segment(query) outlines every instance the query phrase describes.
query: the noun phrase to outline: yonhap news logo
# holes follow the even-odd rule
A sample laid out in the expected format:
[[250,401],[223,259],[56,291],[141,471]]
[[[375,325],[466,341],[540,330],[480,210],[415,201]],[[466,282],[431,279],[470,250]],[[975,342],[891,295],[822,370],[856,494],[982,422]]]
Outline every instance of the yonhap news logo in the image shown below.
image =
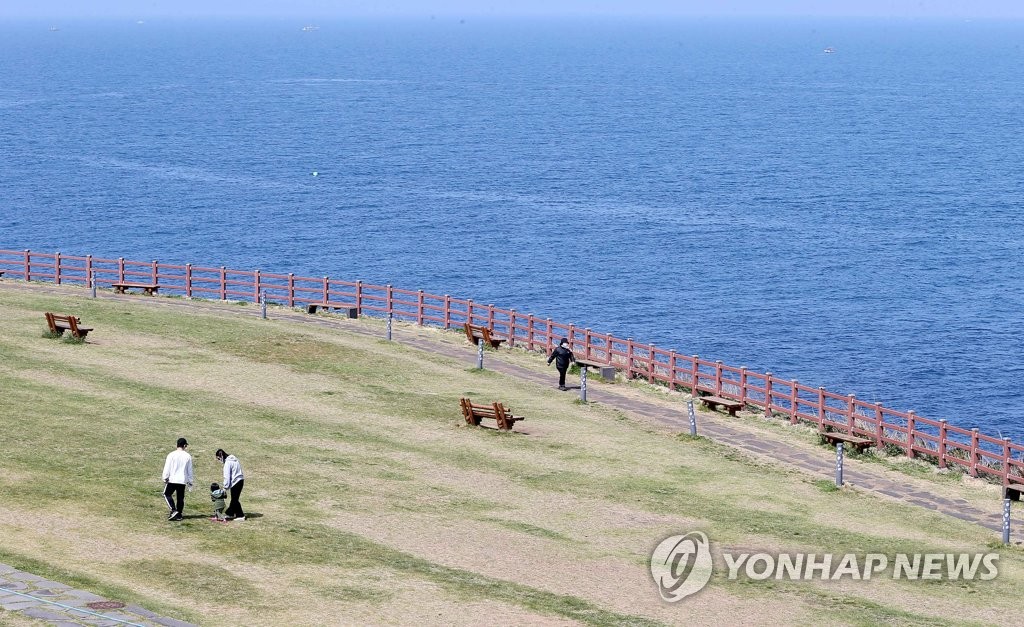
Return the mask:
[[[868,553],[864,554],[735,552],[721,552],[726,571],[725,578],[729,580],[744,578],[751,581],[775,580],[806,581],[814,580],[827,581],[849,580],[862,581],[883,578],[896,580],[949,581],[990,581],[998,576],[998,553],[936,553],[896,554]],[[703,532],[694,531],[667,537],[656,546],[651,555],[650,570],[661,598],[671,604],[701,591],[709,582],[715,568],[709,539]]]
[[709,540],[705,534],[699,531],[694,531],[686,534],[670,536],[659,543],[652,553],[650,568],[662,599],[669,602],[676,602],[699,591],[705,587],[711,578],[713,566]]

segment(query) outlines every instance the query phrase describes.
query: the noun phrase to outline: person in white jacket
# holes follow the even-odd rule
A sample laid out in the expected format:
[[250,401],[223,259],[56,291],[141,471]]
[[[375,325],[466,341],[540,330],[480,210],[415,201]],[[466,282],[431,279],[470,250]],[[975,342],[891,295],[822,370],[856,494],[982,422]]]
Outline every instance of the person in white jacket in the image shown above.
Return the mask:
[[217,460],[224,465],[222,487],[230,492],[231,500],[225,513],[227,520],[234,520],[245,521],[245,515],[240,502],[240,497],[244,483],[244,474],[240,463],[236,456],[228,454],[222,449],[218,449],[215,454]]
[[178,521],[183,520],[184,495],[186,487],[191,488],[194,481],[192,456],[185,451],[188,446],[187,440],[182,437],[177,440],[176,449],[167,455],[162,476],[165,485],[163,495],[170,512],[167,520]]

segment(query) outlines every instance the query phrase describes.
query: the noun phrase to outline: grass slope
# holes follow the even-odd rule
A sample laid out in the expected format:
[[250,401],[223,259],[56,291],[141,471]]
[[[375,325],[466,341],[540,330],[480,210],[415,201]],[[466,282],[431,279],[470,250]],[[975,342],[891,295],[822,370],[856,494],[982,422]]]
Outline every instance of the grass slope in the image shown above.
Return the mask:
[[[202,623],[295,624],[655,624],[756,622],[784,624],[1013,624],[1024,561],[1020,549],[991,549],[992,532],[956,520],[855,492],[827,490],[819,481],[708,441],[659,432],[607,409],[574,403],[572,397],[353,331],[374,323],[345,321],[331,328],[258,318],[254,309],[235,306],[180,307],[174,299],[86,299],[83,290],[0,284],[0,393],[4,422],[0,461],[0,561],[186,620]],[[664,536],[700,529],[722,550],[837,553],[1000,552],[1000,577],[988,582],[839,581],[833,582],[728,581],[720,568],[706,591],[675,605],[661,602],[646,567],[650,551]],[[239,456],[245,466],[247,522],[222,525],[209,522],[208,484],[221,478],[213,453],[219,446]],[[160,495],[162,459],[181,435],[190,439],[198,486],[187,498],[186,521],[168,524]],[[527,418],[520,435],[468,428],[460,421],[458,397],[501,399]],[[97,329],[83,345],[43,337],[43,311],[72,312]]]

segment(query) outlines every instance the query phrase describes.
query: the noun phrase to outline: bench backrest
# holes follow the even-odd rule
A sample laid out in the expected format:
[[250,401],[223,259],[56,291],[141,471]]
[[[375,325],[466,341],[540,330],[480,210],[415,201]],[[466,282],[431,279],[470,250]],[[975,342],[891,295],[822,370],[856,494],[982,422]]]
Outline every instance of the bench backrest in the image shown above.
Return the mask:
[[[46,311],[45,315],[50,331],[54,333],[62,332],[65,328],[71,331],[72,336],[77,337],[80,335],[79,327],[80,319],[74,316],[55,314]],[[60,323],[60,328],[57,327]]]
[[474,344],[478,344],[478,339],[482,339],[486,344],[496,349],[506,339],[500,338],[496,339],[493,335],[491,329],[485,326],[477,325],[466,322],[464,325],[468,340]]
[[479,426],[481,419],[494,419],[500,429],[507,430],[511,430],[515,421],[511,418],[509,410],[500,402],[495,402],[490,405],[480,405],[472,403],[468,398],[460,398],[460,405],[467,424],[474,426]]
[[483,339],[485,343],[492,344],[492,339],[489,328],[487,327],[466,322],[464,325],[468,340],[471,342],[476,343],[478,339]]

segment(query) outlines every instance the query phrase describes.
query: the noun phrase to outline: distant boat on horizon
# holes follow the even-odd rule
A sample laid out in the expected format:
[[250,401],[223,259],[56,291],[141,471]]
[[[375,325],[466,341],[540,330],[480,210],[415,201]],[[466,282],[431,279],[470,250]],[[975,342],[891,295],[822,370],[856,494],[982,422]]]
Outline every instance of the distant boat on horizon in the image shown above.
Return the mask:
[[58,27],[54,26],[50,26],[49,29],[50,32],[56,32],[60,30]]
[[831,47],[826,47],[823,52],[827,54],[831,54],[836,52],[835,48]]
[[319,30],[320,27],[315,25],[307,25],[301,28],[301,30],[306,32]]

